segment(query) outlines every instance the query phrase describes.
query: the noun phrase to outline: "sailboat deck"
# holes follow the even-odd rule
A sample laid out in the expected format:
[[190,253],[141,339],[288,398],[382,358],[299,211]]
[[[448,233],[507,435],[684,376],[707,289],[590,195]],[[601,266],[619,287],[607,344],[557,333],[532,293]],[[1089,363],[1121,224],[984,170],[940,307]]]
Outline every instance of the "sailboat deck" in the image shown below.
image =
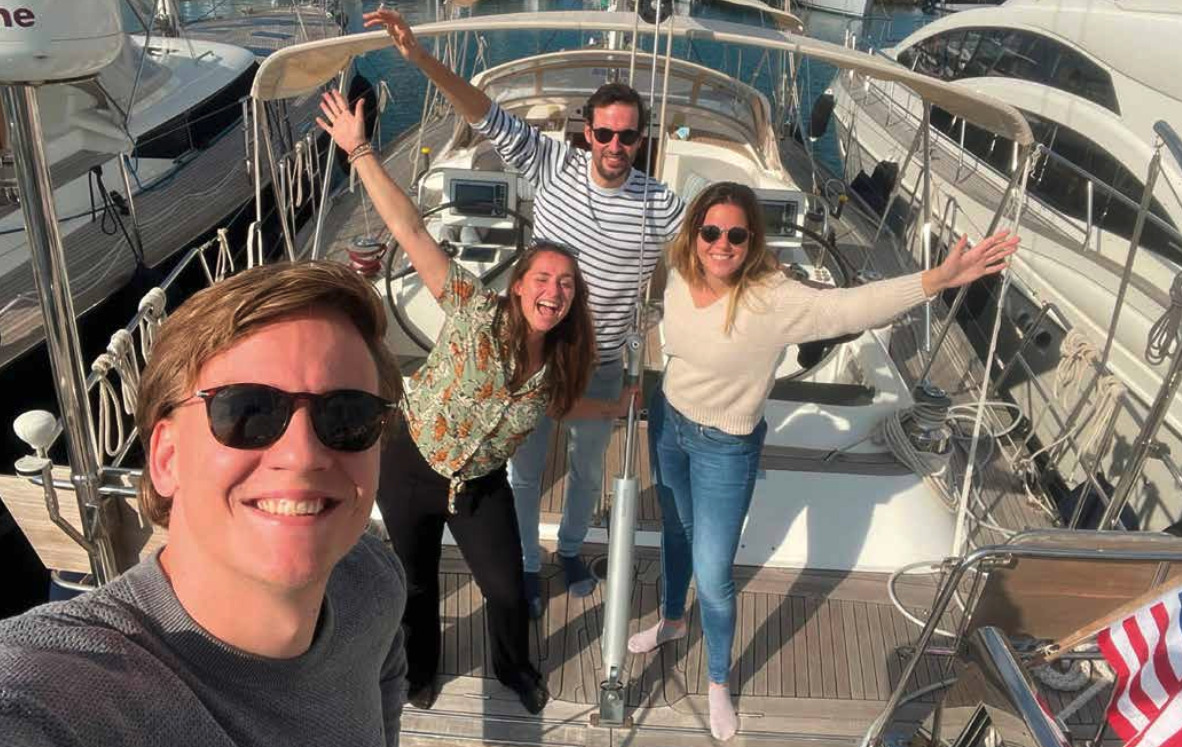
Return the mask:
[[[483,599],[456,547],[445,547],[440,577],[443,642],[439,671],[444,681],[441,697],[429,712],[407,707],[403,717],[403,744],[696,745],[711,744],[705,698],[707,679],[701,624],[691,590],[688,638],[645,656],[629,656],[627,703],[636,728],[630,730],[587,728],[596,707],[601,677],[602,584],[587,599],[568,596],[556,565],[545,564],[542,571],[545,612],[531,630],[532,656],[546,678],[553,699],[540,716],[527,716],[513,694],[493,679]],[[731,686],[743,726],[732,744],[808,744],[816,746],[857,743],[898,682],[919,630],[888,601],[885,575],[737,567],[738,615]],[[1011,530],[1047,526],[1048,517],[1030,504],[998,451],[977,471],[987,486],[981,497],[992,520]],[[381,227],[358,191],[339,195],[324,227],[326,256],[343,260],[351,239]],[[931,376],[958,401],[965,401],[982,372],[964,335],[956,329]],[[632,632],[654,623],[658,615],[660,564],[656,549],[640,547],[630,620]],[[400,185],[410,183],[413,157],[421,143],[436,152],[453,131],[451,118],[427,125],[420,140],[411,133],[384,149],[387,169]],[[565,498],[567,466],[565,436],[559,428],[553,435],[541,502],[542,524],[552,527],[559,523]],[[920,722],[941,693],[933,686],[945,679],[946,659],[928,655],[906,687],[911,694],[932,686],[900,712],[905,723]],[[604,525],[611,484],[623,456],[623,430],[617,426],[607,452],[600,509],[584,552],[589,565],[606,556]],[[647,449],[638,448],[636,470],[641,482],[638,530],[658,532],[661,514],[650,482]],[[917,319],[909,319],[897,327],[893,352],[907,378],[914,379],[920,367],[915,341]],[[1108,695],[1102,691],[1067,720],[1078,736],[1093,734]],[[912,613],[922,617],[935,589],[929,578],[903,582],[903,600]],[[909,269],[881,247],[874,252],[875,266],[889,276]],[[970,537],[978,545],[1003,541],[1003,534],[976,526]],[[1075,696],[1051,691],[1045,693],[1052,711],[1059,712]],[[659,368],[659,345],[649,344],[649,369]]]
[[[743,728],[735,744],[814,742],[853,743],[863,734],[896,685],[920,630],[890,605],[883,576],[872,574],[737,568],[738,610],[731,682]],[[514,695],[492,678],[489,640],[485,624],[483,599],[457,549],[446,547],[440,576],[443,647],[439,669],[445,687],[432,711],[405,710],[404,734],[423,744],[440,744],[434,739],[509,744],[618,744],[619,734],[604,742],[606,730],[584,729],[597,702],[601,671],[602,585],[590,596],[579,600],[566,594],[557,566],[543,566],[544,615],[531,630],[531,655],[547,681],[553,701],[539,717],[528,717],[516,702]],[[701,627],[691,588],[688,637],[645,656],[629,656],[627,702],[637,728],[626,733],[627,744],[709,744],[706,708],[706,660]],[[657,551],[641,549],[630,616],[632,632],[657,622],[660,575]],[[1102,718],[1107,693],[1101,693],[1073,714],[1067,723],[1078,735],[1090,735]],[[929,655],[922,660],[906,691],[913,694],[944,679],[946,659]],[[926,581],[909,581],[901,586],[901,595],[911,613],[924,616],[923,604],[934,588]],[[934,688],[903,708],[903,723],[919,723],[940,695]],[[1061,710],[1075,695],[1048,691],[1044,693],[1053,712]],[[589,563],[607,548],[588,546],[585,558]]]

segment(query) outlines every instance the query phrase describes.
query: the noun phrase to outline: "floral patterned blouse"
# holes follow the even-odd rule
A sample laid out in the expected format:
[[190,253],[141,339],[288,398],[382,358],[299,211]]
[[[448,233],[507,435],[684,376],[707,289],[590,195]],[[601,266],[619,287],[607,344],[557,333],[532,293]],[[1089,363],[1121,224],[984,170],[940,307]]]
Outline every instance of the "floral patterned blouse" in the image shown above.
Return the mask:
[[412,384],[404,400],[403,409],[410,434],[424,458],[438,474],[452,479],[449,507],[454,513],[454,498],[463,481],[482,476],[502,466],[535,427],[550,403],[542,388],[545,366],[514,393],[506,389],[512,376],[512,359],[502,355],[502,347],[494,337],[493,323],[497,312],[497,293],[484,288],[479,280],[453,260],[439,302],[448,319],[425,364],[411,377]]

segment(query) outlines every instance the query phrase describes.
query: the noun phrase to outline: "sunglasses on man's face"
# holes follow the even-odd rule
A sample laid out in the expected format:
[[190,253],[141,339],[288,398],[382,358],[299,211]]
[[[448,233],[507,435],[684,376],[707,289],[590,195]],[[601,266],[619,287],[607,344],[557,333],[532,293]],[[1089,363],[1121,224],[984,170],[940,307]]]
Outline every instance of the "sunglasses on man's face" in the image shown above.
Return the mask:
[[698,230],[699,236],[708,243],[712,244],[718,241],[725,233],[728,243],[733,246],[738,246],[746,243],[749,237],[749,231],[746,227],[736,226],[732,227],[725,231],[721,227],[714,225],[707,224],[701,226]]
[[265,448],[277,442],[285,434],[299,401],[306,401],[314,432],[325,447],[341,452],[361,452],[373,446],[381,435],[388,418],[396,405],[382,398],[364,391],[343,389],[323,393],[289,392],[262,384],[238,383],[197,391],[192,398],[204,399],[211,433],[218,442],[227,447],[248,450]]
[[592,130],[595,139],[598,143],[606,145],[610,143],[617,135],[621,144],[625,146],[630,146],[636,143],[639,139],[641,135],[640,130],[632,129],[616,130],[605,127],[597,127]]

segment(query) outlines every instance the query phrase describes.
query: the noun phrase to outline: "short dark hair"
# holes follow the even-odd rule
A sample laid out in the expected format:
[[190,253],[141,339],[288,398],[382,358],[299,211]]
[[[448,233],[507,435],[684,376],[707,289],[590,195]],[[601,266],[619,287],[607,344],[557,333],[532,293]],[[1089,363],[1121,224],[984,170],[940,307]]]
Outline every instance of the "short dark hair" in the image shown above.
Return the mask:
[[647,122],[647,113],[640,94],[629,85],[617,82],[603,84],[589,97],[584,106],[583,111],[584,118],[588,126],[594,126],[594,113],[596,109],[619,103],[629,104],[635,107],[638,113],[638,128],[643,134],[646,130]]

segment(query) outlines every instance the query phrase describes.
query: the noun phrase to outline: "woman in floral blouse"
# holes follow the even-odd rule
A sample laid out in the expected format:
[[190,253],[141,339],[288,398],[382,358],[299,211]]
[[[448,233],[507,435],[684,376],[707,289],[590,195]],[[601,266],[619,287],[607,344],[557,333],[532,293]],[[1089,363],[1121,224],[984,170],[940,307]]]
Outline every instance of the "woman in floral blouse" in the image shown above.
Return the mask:
[[381,481],[377,501],[395,550],[407,571],[409,596],[406,611],[409,699],[416,706],[429,709],[438,694],[436,671],[441,646],[438,576],[443,526],[447,525],[484,596],[496,678],[514,690],[530,713],[539,713],[549,696],[528,655],[528,621],[518,527],[504,464],[545,412],[553,417],[615,417],[627,412],[631,390],[615,402],[581,399],[594,363],[594,342],[586,286],[573,255],[558,245],[539,241],[522,254],[510,275],[507,296],[499,296],[449,258],[425,229],[415,207],[390,178],[364,138],[361,100],[351,112],[339,92],[325,94],[318,122],[347,153],[381,217],[414,266],[423,283],[447,315],[446,323],[425,364],[414,375],[402,407],[407,427],[391,437],[383,449]]

